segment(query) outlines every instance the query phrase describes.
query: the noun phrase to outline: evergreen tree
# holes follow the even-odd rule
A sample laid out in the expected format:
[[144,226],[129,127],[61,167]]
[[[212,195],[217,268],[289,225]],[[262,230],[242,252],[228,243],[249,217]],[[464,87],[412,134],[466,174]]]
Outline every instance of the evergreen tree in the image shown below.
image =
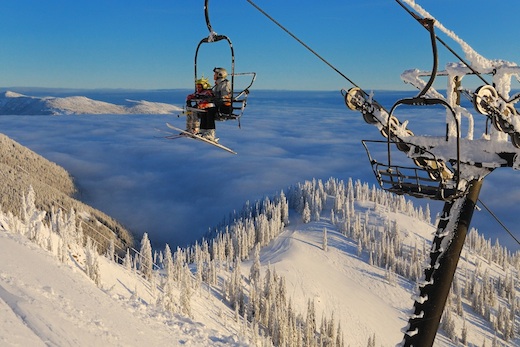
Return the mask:
[[289,205],[286,197],[283,191],[281,191],[279,196],[281,208],[281,219],[282,223],[286,226],[289,225]]
[[173,257],[171,251],[171,250],[168,244],[166,244],[165,247],[164,253],[163,266],[166,277],[167,278],[171,278],[173,281],[174,277],[174,270]]
[[143,273],[144,277],[148,280],[151,278],[153,269],[152,250],[151,244],[147,233],[144,233],[141,242],[140,256],[139,259],[140,263],[139,270]]
[[46,212],[38,210],[35,203],[35,192],[32,186],[29,186],[29,189],[27,195],[23,194],[22,199],[22,204],[21,219],[25,226],[24,230],[27,236],[31,240],[36,241],[36,243],[40,244],[38,241],[40,240],[43,227],[43,221],[46,215]]
[[164,254],[164,269],[165,275],[163,280],[162,289],[162,295],[160,301],[161,306],[167,311],[171,312],[175,312],[176,302],[175,303],[174,278],[174,270],[173,259],[170,248],[168,244],[166,244]]
[[245,311],[245,305],[243,289],[242,282],[241,268],[239,258],[235,262],[233,270],[230,281],[228,284],[227,293],[228,299],[233,309],[238,309],[239,315],[243,315]]
[[254,258],[253,263],[250,269],[249,279],[251,283],[251,286],[257,289],[259,289],[260,281],[260,248],[259,244],[256,244],[254,250]]
[[101,284],[100,271],[98,257],[98,253],[95,246],[93,241],[88,237],[87,242],[85,249],[85,271],[88,277],[91,278],[99,287]]
[[311,221],[311,211],[307,202],[305,202],[302,214],[302,219],[303,223],[307,224],[308,223]]
[[446,310],[443,315],[441,322],[441,326],[444,331],[447,335],[452,341],[456,341],[456,330],[455,323],[451,315],[451,311],[450,310]]
[[106,255],[109,260],[113,262],[115,259],[115,246],[114,241],[112,238],[109,243],[109,246],[107,250]]
[[127,248],[125,257],[123,261],[123,265],[127,270],[131,270],[132,269],[132,265],[133,261],[132,262],[132,257],[130,254],[130,250],[131,249]]
[[316,315],[314,303],[311,299],[308,299],[307,308],[307,314],[305,324],[305,331],[304,338],[305,346],[315,346],[315,332],[317,327],[316,324]]
[[327,232],[327,228],[325,228],[323,229],[322,244],[322,248],[325,252],[328,251],[328,241]]
[[184,264],[181,278],[180,299],[180,308],[182,313],[187,316],[191,318],[192,317],[191,306],[192,286],[191,281],[192,283],[191,273],[188,266]]

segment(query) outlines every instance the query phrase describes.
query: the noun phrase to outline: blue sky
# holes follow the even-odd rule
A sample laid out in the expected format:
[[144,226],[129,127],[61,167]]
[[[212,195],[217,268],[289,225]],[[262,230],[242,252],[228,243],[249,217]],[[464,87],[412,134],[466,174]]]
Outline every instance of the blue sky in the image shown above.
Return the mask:
[[[191,88],[195,48],[200,40],[208,34],[204,19],[203,0],[127,0],[123,2],[102,0],[19,0],[2,2],[0,17],[0,87],[27,86],[81,88],[129,88],[136,89]],[[287,0],[279,1],[255,0],[254,2],[359,85],[368,89],[410,89],[400,81],[400,73],[409,68],[429,69],[432,64],[427,33],[394,0],[368,0],[364,1],[334,0],[327,1]],[[216,33],[228,35],[234,44],[237,72],[254,71],[258,73],[256,87],[263,89],[292,89],[335,90],[350,86],[346,81],[257,11],[245,0],[211,0],[210,5],[211,22]],[[520,9],[520,2],[508,0],[482,1],[423,0],[418,2],[448,28],[454,31],[477,51],[488,58],[519,62],[517,16]],[[205,45],[204,54],[217,56],[222,48]],[[441,49],[440,66],[454,59]],[[210,73],[214,64],[208,62],[206,76]],[[448,43],[460,52],[456,44],[447,39]]]

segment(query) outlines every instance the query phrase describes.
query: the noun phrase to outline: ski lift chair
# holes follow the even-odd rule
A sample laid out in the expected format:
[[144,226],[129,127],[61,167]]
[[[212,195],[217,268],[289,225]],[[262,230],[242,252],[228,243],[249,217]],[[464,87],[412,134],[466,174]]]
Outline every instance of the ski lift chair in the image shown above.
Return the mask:
[[[416,97],[399,99],[392,107],[386,120],[386,125],[381,131],[382,135],[386,137],[387,155],[387,164],[382,164],[372,158],[366,145],[367,141],[363,142],[376,177],[382,188],[398,194],[407,194],[412,196],[437,200],[452,200],[460,196],[463,192],[459,191],[460,175],[460,127],[454,110],[445,100],[438,98],[430,98],[424,97],[432,85],[437,75],[437,54],[436,37],[434,33],[434,21],[430,19],[419,20],[423,26],[429,31],[433,58],[432,72],[428,81]],[[453,170],[448,169],[446,162],[437,158],[432,152],[433,146],[428,148],[409,142],[403,141],[398,134],[398,127],[400,123],[394,115],[395,110],[399,105],[420,106],[428,106],[441,105],[445,107],[453,117],[456,128],[456,158],[448,158]],[[408,158],[412,159],[417,168],[396,164],[392,157],[393,143],[400,152],[405,153]],[[405,130],[407,136],[414,136],[410,130]],[[447,125],[446,130],[446,141],[449,141]]]
[[[387,190],[400,195],[405,194],[421,198],[429,198],[435,200],[451,200],[459,196],[462,192],[458,191],[459,184],[460,152],[460,144],[459,125],[454,110],[442,99],[419,97],[400,99],[394,104],[389,114],[386,126],[381,132],[386,137],[386,141],[372,141],[362,140],[374,173],[382,189]],[[456,157],[449,160],[455,170],[450,170],[444,161],[436,157],[431,150],[413,143],[405,141],[396,135],[394,110],[400,105],[428,106],[440,104],[447,108],[453,116],[455,120],[457,136],[456,141]],[[386,163],[375,160],[371,155],[367,143],[376,144],[386,144],[387,159]],[[392,153],[394,147],[411,159],[417,167],[412,167],[396,162]],[[407,134],[414,135],[409,130]],[[445,141],[449,140],[448,133]]]
[[[242,116],[247,105],[247,100],[249,93],[249,89],[253,84],[256,78],[256,73],[254,72],[239,73],[235,72],[235,62],[234,49],[232,43],[228,37],[224,35],[219,35],[212,33],[209,37],[203,38],[198,45],[195,54],[194,71],[196,80],[198,73],[198,61],[199,51],[202,45],[205,44],[212,43],[224,40],[228,43],[230,49],[231,61],[231,70],[228,76],[230,78],[231,92],[231,107],[229,113],[218,112],[216,116],[215,120],[219,121],[234,120],[240,121],[241,116]],[[235,77],[249,76],[250,79],[248,84],[244,89],[237,91],[235,89]]]

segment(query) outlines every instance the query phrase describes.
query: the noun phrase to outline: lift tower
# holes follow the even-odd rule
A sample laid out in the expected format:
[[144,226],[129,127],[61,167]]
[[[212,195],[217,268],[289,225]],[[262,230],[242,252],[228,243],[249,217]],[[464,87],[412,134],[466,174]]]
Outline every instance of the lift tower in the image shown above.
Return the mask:
[[[520,97],[508,98],[509,85],[503,86],[504,78],[520,73],[520,68],[498,61],[483,71],[478,71],[457,55],[434,32],[435,20],[421,17],[404,6],[400,1],[396,0],[404,8],[429,32],[433,56],[433,66],[430,72],[410,70],[402,74],[402,78],[421,90],[417,96],[398,100],[389,112],[358,86],[342,92],[347,108],[361,112],[366,122],[376,126],[384,137],[384,141],[362,140],[377,180],[382,188],[393,193],[444,201],[444,206],[430,252],[430,259],[416,295],[412,314],[409,319],[401,346],[429,347],[433,345],[461,252],[484,179],[489,173],[500,167],[511,167],[520,170],[520,117],[514,106]],[[412,114],[422,108],[442,107],[446,109],[446,124],[444,136],[416,135],[409,127],[409,121],[401,122],[395,114],[397,109],[402,106],[412,107]],[[460,105],[461,96],[467,97],[478,114],[485,116],[485,132],[481,139],[473,139],[473,119],[469,122],[467,135],[462,138],[461,116],[472,117],[471,112]],[[445,71],[438,71],[437,52],[437,40],[444,45],[459,58],[460,62],[449,66]],[[470,74],[481,79],[485,84],[473,91],[462,87],[462,79]],[[448,78],[447,93],[445,97],[433,88],[434,79],[440,75]],[[368,148],[377,146],[381,149],[375,153],[386,152],[386,159],[374,158]],[[492,75],[494,84],[488,84],[481,75]],[[438,112],[432,112],[432,116],[438,116]],[[406,164],[411,160],[414,165]]]

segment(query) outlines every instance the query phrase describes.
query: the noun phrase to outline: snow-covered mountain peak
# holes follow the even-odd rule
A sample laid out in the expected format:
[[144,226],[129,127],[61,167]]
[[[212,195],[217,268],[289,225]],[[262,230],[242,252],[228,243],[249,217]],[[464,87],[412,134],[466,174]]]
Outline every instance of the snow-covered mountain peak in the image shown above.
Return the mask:
[[26,97],[25,95],[11,91],[7,91],[1,94],[0,95],[2,95],[2,97],[9,98],[13,98]]
[[37,97],[29,96],[10,91],[0,94],[0,115],[63,115],[86,114],[170,114],[181,111],[183,109],[174,105],[163,103],[145,101],[143,100],[139,101],[127,100],[130,105],[118,105],[106,102],[91,99],[84,96],[52,97]]

